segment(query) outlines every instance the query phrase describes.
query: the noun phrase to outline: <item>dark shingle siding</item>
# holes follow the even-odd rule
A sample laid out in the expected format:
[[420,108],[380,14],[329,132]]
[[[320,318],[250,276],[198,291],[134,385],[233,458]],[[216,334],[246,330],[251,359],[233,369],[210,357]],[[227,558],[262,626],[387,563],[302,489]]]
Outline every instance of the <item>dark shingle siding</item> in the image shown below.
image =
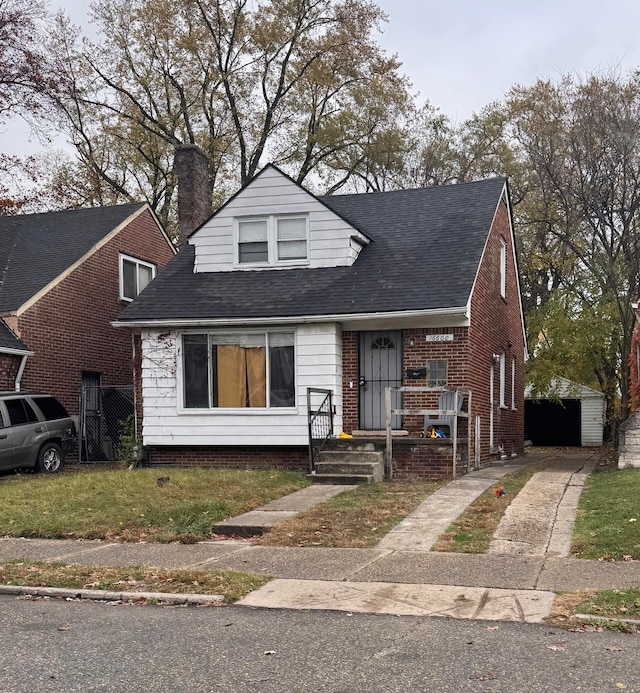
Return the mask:
[[319,200],[373,239],[351,267],[201,273],[193,274],[194,247],[184,247],[154,281],[121,315],[121,320],[265,318],[445,309],[465,306],[468,301],[484,247],[505,181],[499,178],[475,183],[380,193],[323,197]]
[[49,213],[0,217],[0,310],[9,311],[17,309],[68,268],[120,224],[144,205],[139,203],[108,207],[70,210]]

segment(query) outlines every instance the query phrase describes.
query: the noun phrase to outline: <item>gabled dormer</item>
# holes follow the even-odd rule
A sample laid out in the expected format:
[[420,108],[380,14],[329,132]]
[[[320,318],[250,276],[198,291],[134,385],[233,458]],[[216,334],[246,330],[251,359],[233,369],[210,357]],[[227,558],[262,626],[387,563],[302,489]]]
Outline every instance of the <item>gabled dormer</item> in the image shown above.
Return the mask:
[[189,243],[195,246],[194,272],[216,272],[254,270],[278,270],[292,268],[312,268],[350,266],[356,259],[361,249],[370,242],[367,237],[273,165],[268,165],[224,205],[189,238]]

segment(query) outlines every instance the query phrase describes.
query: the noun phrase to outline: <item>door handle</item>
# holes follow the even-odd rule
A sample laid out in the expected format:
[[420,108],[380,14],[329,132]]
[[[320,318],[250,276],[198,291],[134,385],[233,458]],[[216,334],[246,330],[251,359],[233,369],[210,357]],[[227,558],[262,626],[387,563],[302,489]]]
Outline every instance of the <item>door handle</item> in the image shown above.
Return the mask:
[[366,381],[367,383],[365,376],[359,376],[359,380],[358,383],[360,387],[362,387],[366,386]]
[[8,438],[8,434],[0,434],[0,439],[6,439]]
[[43,431],[44,429],[41,427],[36,427],[34,431],[39,433]]

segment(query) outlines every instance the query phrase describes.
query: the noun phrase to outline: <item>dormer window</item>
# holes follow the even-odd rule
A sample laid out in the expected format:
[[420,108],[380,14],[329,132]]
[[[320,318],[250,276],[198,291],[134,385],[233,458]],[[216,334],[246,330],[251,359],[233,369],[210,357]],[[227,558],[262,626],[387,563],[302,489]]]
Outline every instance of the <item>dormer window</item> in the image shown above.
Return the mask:
[[237,219],[237,251],[236,260],[238,265],[256,266],[275,265],[292,265],[304,263],[308,260],[308,231],[307,216],[283,216],[279,215],[255,218]]
[[240,264],[251,263],[268,263],[268,227],[266,219],[258,219],[256,220],[243,220],[238,222],[238,261]]

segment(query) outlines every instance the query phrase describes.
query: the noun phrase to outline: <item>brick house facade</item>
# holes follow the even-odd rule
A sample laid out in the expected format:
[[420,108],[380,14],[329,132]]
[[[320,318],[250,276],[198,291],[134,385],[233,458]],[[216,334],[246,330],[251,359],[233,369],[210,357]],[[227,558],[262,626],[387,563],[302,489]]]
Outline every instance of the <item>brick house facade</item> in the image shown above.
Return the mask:
[[[54,268],[33,284],[33,293],[0,297],[4,308],[1,318],[32,354],[27,359],[20,383],[21,390],[44,391],[55,395],[72,414],[77,414],[83,374],[92,374],[104,385],[132,385],[132,348],[130,335],[111,326],[127,302],[121,296],[121,255],[134,259],[160,270],[175,253],[171,243],[147,204],[52,213],[0,219],[0,225],[21,224],[15,236],[27,249],[24,258],[16,257],[16,264],[29,263],[28,253],[33,258],[34,248],[44,243],[43,254],[48,252],[46,244],[60,246],[75,244],[76,253],[64,257],[64,247]],[[21,355],[0,353],[0,388],[13,390]],[[79,249],[73,233],[75,226],[79,235],[86,231],[88,238],[81,240]]]
[[[336,409],[334,433],[381,429],[381,416],[370,417],[368,396],[380,398],[386,382],[404,386],[427,386],[427,368],[439,363],[446,373],[442,386],[471,390],[469,417],[462,434],[472,441],[468,454],[472,466],[482,466],[494,458],[522,454],[524,439],[524,364],[526,349],[508,189],[504,180],[362,195],[315,197],[269,165],[192,234],[187,244],[154,283],[155,291],[138,297],[120,316],[117,325],[131,328],[136,336],[136,387],[141,439],[153,464],[254,467],[268,465],[303,468],[307,465],[307,387],[332,390]],[[284,408],[269,402],[269,375],[262,386],[267,388],[266,404],[226,408],[215,399],[223,380],[213,355],[229,343],[242,353],[252,344],[264,344],[267,374],[273,366],[268,344],[287,339],[294,353],[291,404]],[[425,416],[408,414],[394,426],[408,432],[393,448],[397,476],[439,476],[451,473],[451,449],[425,438]],[[439,392],[404,393],[403,408],[438,409]],[[392,380],[375,379],[383,359],[393,352],[397,362]],[[299,259],[283,262],[279,255],[281,242],[294,238]],[[200,384],[198,406],[189,403],[191,381],[200,368]],[[193,340],[204,345],[196,361],[187,361]],[[280,219],[291,220],[292,236],[280,236]],[[259,255],[243,257],[246,243]]]

